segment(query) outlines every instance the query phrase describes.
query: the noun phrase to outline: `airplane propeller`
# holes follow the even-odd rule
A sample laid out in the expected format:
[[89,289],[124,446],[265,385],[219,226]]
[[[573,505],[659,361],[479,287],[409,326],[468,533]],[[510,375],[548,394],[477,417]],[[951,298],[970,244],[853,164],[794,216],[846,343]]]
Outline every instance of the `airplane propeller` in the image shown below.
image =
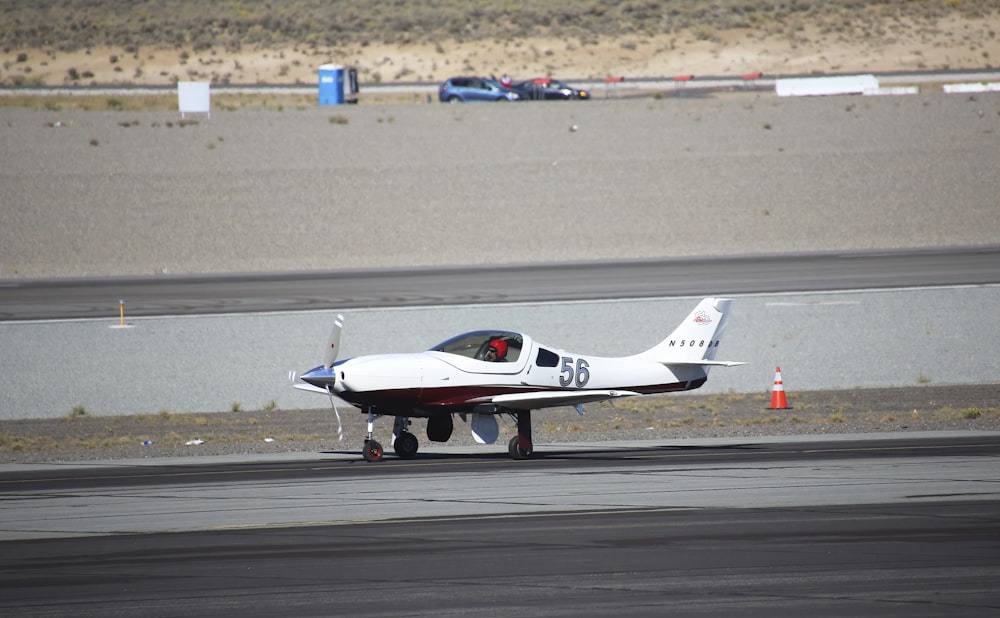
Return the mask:
[[[338,314],[335,319],[333,328],[328,339],[327,347],[324,356],[324,368],[329,369],[336,361],[339,354],[339,350],[341,335],[343,329],[344,315]],[[333,391],[333,384],[326,387],[329,398],[338,423],[338,440],[343,442],[343,430],[341,418],[335,402]]]
[[336,378],[336,372],[330,372],[339,355],[339,348],[344,319],[344,315],[338,314],[335,319],[333,328],[328,339],[327,347],[324,353],[323,369],[317,368],[303,375],[304,379],[300,378],[295,371],[289,371],[289,378],[294,388],[315,392],[324,392],[328,395],[337,420],[338,426],[337,432],[339,441],[343,441],[343,424],[334,397],[335,393],[334,386]]
[[338,441],[343,441],[343,430],[341,418],[339,414],[338,408],[337,408],[332,390],[332,387],[327,387],[327,391],[330,399],[331,405],[335,414],[337,421],[338,425],[337,432],[338,437]]
[[339,355],[339,347],[344,318],[342,314],[338,314],[334,322],[334,327],[331,332],[329,337],[327,346],[324,357],[324,368],[329,369],[334,363]]

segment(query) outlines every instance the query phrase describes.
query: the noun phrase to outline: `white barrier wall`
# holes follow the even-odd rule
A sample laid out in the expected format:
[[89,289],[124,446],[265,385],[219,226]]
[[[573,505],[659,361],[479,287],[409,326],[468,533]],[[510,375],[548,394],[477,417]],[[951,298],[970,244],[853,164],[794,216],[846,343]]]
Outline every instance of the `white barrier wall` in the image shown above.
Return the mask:
[[879,86],[876,77],[870,75],[777,79],[775,83],[775,89],[777,96],[819,96],[845,94],[874,94],[878,92]]
[[1000,92],[1000,82],[992,82],[990,83],[966,83],[946,84],[942,86],[944,93],[965,93],[988,92]]

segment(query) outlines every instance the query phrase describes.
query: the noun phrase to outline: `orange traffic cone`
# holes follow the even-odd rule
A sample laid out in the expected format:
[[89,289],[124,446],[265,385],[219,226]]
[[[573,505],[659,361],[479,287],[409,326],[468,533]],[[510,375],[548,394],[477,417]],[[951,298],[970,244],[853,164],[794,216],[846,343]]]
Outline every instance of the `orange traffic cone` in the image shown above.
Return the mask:
[[775,368],[776,370],[772,392],[771,405],[769,409],[788,409],[787,401],[782,379],[780,366]]

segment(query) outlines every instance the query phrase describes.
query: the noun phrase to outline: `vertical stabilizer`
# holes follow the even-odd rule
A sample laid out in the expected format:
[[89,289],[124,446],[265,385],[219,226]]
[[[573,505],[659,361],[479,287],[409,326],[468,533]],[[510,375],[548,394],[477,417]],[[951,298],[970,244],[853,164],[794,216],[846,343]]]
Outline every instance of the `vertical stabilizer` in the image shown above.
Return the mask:
[[702,300],[677,328],[665,340],[638,356],[650,358],[666,365],[701,365],[705,366],[718,365],[737,365],[743,363],[715,361],[715,356],[727,323],[732,303],[732,299],[707,298]]

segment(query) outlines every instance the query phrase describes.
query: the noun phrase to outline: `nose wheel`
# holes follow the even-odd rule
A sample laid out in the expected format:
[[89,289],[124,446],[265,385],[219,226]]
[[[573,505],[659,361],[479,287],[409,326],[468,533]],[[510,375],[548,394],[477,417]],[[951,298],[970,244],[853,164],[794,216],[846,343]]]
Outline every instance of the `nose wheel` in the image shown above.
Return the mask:
[[367,439],[365,442],[362,453],[364,460],[370,462],[376,462],[381,460],[384,453],[382,445],[378,442],[372,439]]

